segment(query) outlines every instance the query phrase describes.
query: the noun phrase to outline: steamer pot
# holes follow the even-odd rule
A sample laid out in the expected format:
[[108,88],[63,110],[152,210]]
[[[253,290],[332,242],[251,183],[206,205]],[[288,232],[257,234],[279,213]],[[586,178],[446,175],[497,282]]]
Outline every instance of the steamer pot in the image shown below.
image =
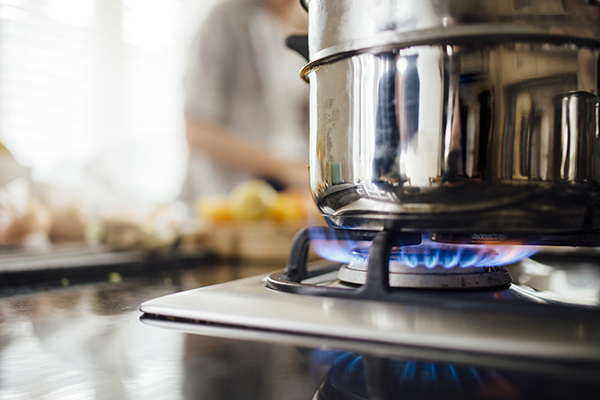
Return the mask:
[[323,61],[346,53],[391,46],[404,46],[449,42],[529,39],[543,42],[557,40],[596,44],[600,37],[600,0],[387,0],[301,0],[309,15],[309,42],[311,61]]
[[397,0],[358,0],[340,1],[308,0],[310,61],[302,73],[311,85],[310,182],[315,200],[327,222],[334,227],[344,228],[452,232],[543,232],[590,231],[600,228],[600,142],[598,126],[598,66],[600,55],[600,16],[598,6],[581,1],[516,0],[507,2],[448,0],[411,1]]

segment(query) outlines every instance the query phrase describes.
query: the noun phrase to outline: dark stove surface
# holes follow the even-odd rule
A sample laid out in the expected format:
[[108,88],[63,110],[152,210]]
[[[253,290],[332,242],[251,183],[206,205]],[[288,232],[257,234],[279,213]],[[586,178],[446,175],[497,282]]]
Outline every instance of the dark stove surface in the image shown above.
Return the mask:
[[580,399],[597,399],[597,384],[579,381],[576,377],[569,379],[557,378],[541,373],[529,372],[481,367],[457,363],[444,363],[406,359],[381,358],[352,353],[333,353],[329,355],[332,361],[327,375],[319,389],[315,399],[329,400],[342,399],[466,399],[565,399],[574,396]]

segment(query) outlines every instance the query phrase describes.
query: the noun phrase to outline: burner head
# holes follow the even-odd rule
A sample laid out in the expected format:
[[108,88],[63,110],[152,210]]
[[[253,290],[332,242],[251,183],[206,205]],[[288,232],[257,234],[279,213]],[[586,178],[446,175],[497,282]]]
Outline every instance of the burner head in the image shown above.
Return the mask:
[[[497,251],[488,247],[466,247],[431,245],[396,247],[391,248],[389,264],[389,283],[390,287],[445,289],[478,288],[501,286],[509,284],[512,280],[507,270],[503,267],[493,266],[499,255]],[[336,277],[342,282],[361,285],[365,283],[368,266],[368,253],[365,248],[351,252],[353,258],[351,262],[342,266]]]
[[[511,282],[511,278],[507,271],[499,266],[512,259],[511,253],[516,253],[518,257],[521,253],[515,249],[499,248],[494,248],[482,245],[463,245],[434,243],[426,239],[419,245],[397,246],[391,248],[389,263],[389,287],[404,288],[446,289],[475,288],[483,288],[507,285]],[[344,283],[359,285],[365,284],[369,262],[368,258],[370,246],[359,246],[348,252],[348,258],[338,273],[337,278]]]
[[[512,280],[506,268],[495,266],[489,266],[498,256],[498,252],[487,247],[479,248],[453,248],[419,246],[412,248],[392,248],[389,264],[389,287],[408,288],[453,289],[468,288],[483,288],[508,285]],[[336,278],[345,283],[361,285],[365,284],[368,266],[368,253],[364,250],[357,250],[352,252],[353,260],[349,263],[342,266]]]
[[[447,289],[466,289],[495,287],[510,284],[512,280],[507,270],[503,267],[477,267],[446,269],[439,266],[428,268],[423,266],[409,267],[397,262],[390,262],[389,281],[390,287],[397,288]],[[343,265],[338,272],[337,277],[341,282],[358,285],[362,285],[366,283],[367,269],[367,264],[352,263]]]

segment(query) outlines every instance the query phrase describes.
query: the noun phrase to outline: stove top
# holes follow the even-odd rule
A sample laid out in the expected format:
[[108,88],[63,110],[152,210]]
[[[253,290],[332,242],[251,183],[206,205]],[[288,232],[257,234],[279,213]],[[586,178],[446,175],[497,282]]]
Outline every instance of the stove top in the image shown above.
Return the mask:
[[[600,375],[600,261],[594,258],[577,259],[573,257],[525,258],[505,267],[497,265],[473,266],[473,260],[482,260],[491,253],[489,248],[476,257],[469,255],[448,268],[439,262],[444,253],[427,251],[447,247],[428,246],[426,251],[417,251],[419,261],[413,267],[401,262],[397,245],[419,246],[421,236],[411,235],[355,233],[351,253],[372,240],[366,260],[363,250],[358,251],[358,262],[321,261],[307,265],[308,235],[306,231],[300,234],[292,251],[291,261],[284,270],[158,298],[142,304],[142,322],[204,335],[292,344],[299,346],[348,350],[378,357],[393,355],[412,360],[433,360],[444,363],[461,362],[497,369],[517,359],[524,368],[551,370],[561,375],[569,374],[592,381]],[[414,280],[425,278],[427,285],[405,285],[406,276]],[[328,230],[322,230],[320,239],[332,239]],[[437,257],[438,262],[427,265],[428,257]],[[360,275],[347,278],[347,270]],[[403,276],[399,285],[394,274]],[[432,278],[440,281],[431,286]]]
[[[320,340],[327,338],[343,341],[364,341],[384,345],[405,345],[434,349],[459,350],[491,354],[600,360],[600,310],[597,305],[584,306],[561,302],[525,286],[515,285],[496,290],[459,292],[445,291],[403,290],[394,302],[386,302],[305,296],[275,291],[267,287],[269,274],[180,293],[145,302],[142,306],[145,322],[163,325],[175,322],[189,331],[222,335],[224,330],[244,331],[244,337],[255,336],[261,338],[271,335],[292,335],[297,343],[299,336]],[[318,285],[336,285],[335,274],[328,267],[318,267],[324,274],[310,278],[312,283]]]

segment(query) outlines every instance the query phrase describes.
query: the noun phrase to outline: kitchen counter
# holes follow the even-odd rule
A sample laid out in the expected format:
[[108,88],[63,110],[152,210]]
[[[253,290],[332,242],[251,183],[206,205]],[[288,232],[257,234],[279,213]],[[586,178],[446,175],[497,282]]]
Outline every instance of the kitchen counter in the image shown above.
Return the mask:
[[139,304],[144,300],[182,290],[216,283],[275,270],[277,266],[200,265],[196,267],[121,279],[120,275],[110,274],[112,282],[107,280],[64,287],[49,285],[37,288],[3,289],[0,293],[0,398],[5,399],[256,399],[304,399],[312,397],[322,373],[309,365],[310,353],[290,346],[228,340],[185,334],[177,331],[152,327],[140,322]]
[[63,279],[43,286],[0,289],[0,399],[308,399],[463,398],[510,399],[575,397],[581,399],[596,398],[600,383],[593,384],[572,374],[563,375],[542,367],[534,372],[526,361],[496,368],[468,364],[459,352],[453,355],[457,362],[413,359],[398,357],[392,359],[328,349],[311,349],[282,344],[226,339],[184,333],[180,330],[155,327],[140,322],[139,304],[143,301],[175,292],[266,273],[281,269],[281,265],[247,264],[235,265],[199,262],[195,267],[157,270],[144,274],[124,277],[117,273],[108,273],[104,279],[93,282],[74,284]]

